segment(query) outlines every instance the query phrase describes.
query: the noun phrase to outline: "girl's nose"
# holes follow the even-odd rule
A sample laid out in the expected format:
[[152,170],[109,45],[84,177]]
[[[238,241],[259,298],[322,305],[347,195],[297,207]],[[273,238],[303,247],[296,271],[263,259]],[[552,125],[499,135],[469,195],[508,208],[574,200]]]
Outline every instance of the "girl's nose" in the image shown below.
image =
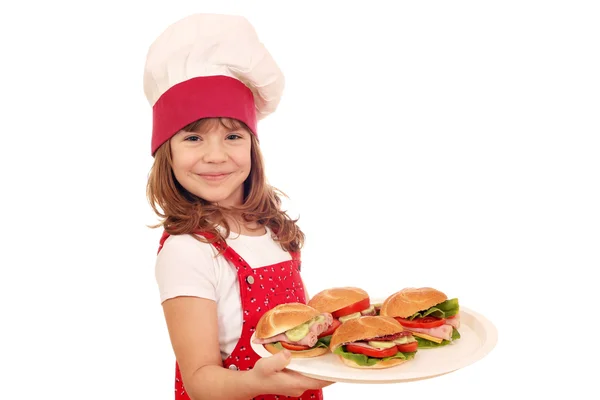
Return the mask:
[[227,155],[226,151],[224,147],[221,143],[210,143],[206,148],[206,152],[203,157],[205,162],[210,163],[219,163],[227,161]]

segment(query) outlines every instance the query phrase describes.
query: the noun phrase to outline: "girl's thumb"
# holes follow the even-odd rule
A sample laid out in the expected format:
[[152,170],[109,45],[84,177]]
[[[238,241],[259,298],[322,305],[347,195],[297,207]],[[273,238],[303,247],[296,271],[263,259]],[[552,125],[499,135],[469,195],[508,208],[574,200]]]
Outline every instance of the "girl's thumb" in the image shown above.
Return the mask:
[[291,354],[288,350],[284,349],[268,359],[268,364],[268,368],[269,372],[275,372],[283,370],[287,366],[291,360]]

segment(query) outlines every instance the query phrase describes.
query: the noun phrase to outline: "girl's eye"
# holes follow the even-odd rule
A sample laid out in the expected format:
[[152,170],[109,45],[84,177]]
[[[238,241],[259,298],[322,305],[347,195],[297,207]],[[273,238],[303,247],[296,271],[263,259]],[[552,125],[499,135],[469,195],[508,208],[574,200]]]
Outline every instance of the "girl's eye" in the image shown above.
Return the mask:
[[227,136],[227,139],[234,140],[243,138],[242,137],[242,136],[238,134],[231,134]]
[[185,138],[185,141],[198,141],[202,139],[198,136],[194,135],[190,136],[189,136]]

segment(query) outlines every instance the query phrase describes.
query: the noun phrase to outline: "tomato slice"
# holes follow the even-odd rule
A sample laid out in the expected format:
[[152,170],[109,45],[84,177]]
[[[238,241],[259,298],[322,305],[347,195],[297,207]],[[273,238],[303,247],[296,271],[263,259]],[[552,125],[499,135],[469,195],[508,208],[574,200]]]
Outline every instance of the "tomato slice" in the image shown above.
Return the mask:
[[331,326],[325,331],[318,336],[318,338],[321,338],[327,336],[332,335],[335,331],[341,324],[341,322],[337,319],[334,318]]
[[418,342],[416,341],[414,342],[403,344],[397,345],[398,351],[403,352],[413,352],[417,351],[418,347]]
[[346,351],[358,354],[363,354],[369,357],[378,358],[391,357],[398,353],[398,349],[396,346],[386,349],[373,349],[355,345],[349,344],[346,347]]
[[445,324],[445,318],[437,318],[428,316],[423,318],[417,318],[413,320],[410,320],[398,317],[395,318],[399,323],[405,327],[410,328],[420,328],[427,329],[436,327],[441,326]]
[[289,350],[298,351],[308,350],[311,348],[308,346],[291,344],[286,342],[281,341],[283,342],[280,342],[282,346],[283,347]]
[[343,317],[344,316],[365,310],[370,307],[370,298],[368,297],[364,299],[352,304],[345,307],[332,313],[332,316],[335,318]]

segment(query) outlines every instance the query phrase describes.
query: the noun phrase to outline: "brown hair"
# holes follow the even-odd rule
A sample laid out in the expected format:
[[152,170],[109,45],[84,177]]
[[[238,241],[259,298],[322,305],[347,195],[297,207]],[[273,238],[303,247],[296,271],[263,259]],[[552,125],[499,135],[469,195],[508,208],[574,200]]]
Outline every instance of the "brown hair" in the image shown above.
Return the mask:
[[[228,209],[210,203],[184,189],[176,179],[172,169],[172,159],[170,141],[165,142],[155,153],[154,162],[149,175],[147,187],[147,197],[155,213],[162,219],[160,223],[150,227],[155,228],[162,226],[170,235],[189,234],[200,231],[212,233],[216,238],[211,240],[195,237],[202,241],[212,242],[230,235],[231,228],[225,218],[227,216],[239,215],[247,222],[255,222],[260,226],[266,226],[272,229],[276,234],[275,240],[279,241],[285,251],[299,251],[304,244],[304,235],[297,225],[297,220],[292,220],[281,208],[281,196],[287,197],[284,193],[269,185],[265,176],[263,159],[256,136],[251,133],[251,171],[244,184],[244,202],[240,207]],[[205,118],[188,125],[182,129],[191,132],[201,132],[211,129],[217,122],[231,131],[242,128],[250,132],[246,125],[238,120],[227,118]],[[216,228],[217,224],[225,228],[225,233],[222,237]]]

